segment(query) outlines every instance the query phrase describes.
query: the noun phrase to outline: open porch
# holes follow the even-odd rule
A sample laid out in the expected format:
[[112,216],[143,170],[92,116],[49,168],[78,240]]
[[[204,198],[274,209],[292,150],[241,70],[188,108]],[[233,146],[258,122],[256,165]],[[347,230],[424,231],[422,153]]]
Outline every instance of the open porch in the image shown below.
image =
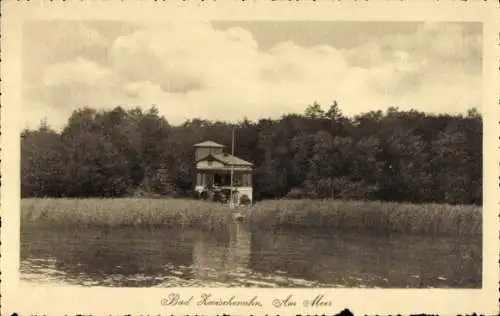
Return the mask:
[[[197,173],[196,187],[210,187],[214,186],[219,187],[231,187],[231,171],[225,170],[198,170]],[[252,175],[250,171],[243,171],[235,170],[233,174],[233,187],[252,187]]]

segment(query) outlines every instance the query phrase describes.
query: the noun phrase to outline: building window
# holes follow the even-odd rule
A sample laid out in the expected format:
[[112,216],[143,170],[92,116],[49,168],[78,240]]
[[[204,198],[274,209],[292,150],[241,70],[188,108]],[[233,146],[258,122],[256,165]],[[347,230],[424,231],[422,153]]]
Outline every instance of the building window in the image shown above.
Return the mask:
[[230,185],[230,177],[229,175],[221,174],[216,174],[214,177],[214,184],[218,186],[226,186]]
[[242,184],[242,175],[240,174],[235,174],[234,177],[234,186],[241,186]]
[[214,175],[212,174],[206,174],[205,179],[204,185],[207,186],[213,185],[214,183]]

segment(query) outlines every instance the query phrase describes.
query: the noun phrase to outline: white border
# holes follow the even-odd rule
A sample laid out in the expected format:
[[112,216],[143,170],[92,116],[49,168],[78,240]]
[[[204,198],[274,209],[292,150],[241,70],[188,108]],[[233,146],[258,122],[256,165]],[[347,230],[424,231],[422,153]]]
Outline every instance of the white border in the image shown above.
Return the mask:
[[[126,1],[38,2],[1,2],[2,8],[1,119],[1,173],[2,177],[1,196],[2,229],[1,234],[1,273],[2,314],[44,314],[51,315],[83,313],[88,314],[183,314],[277,314],[281,315],[312,314],[334,314],[348,307],[355,315],[368,314],[397,314],[424,313],[449,315],[471,313],[498,314],[498,282],[499,236],[498,232],[499,186],[498,150],[499,124],[499,36],[498,1],[468,2],[457,1],[447,2],[332,2],[232,2],[231,4],[211,1],[161,2]],[[203,289],[189,288],[167,289],[101,288],[29,287],[19,284],[19,163],[19,117],[27,113],[21,113],[21,22],[31,19],[58,19],[121,20],[143,19],[222,20],[292,20],[403,21],[483,21],[484,92],[483,99],[484,135],[483,140],[484,185],[483,286],[481,290],[454,290],[326,289]],[[258,296],[265,305],[260,311],[253,308],[216,308],[208,310],[199,306],[165,308],[160,305],[160,299],[172,292],[194,295],[204,292],[226,296],[233,294],[245,297]],[[335,303],[327,309],[313,308],[278,309],[271,306],[272,298],[285,297],[292,293],[298,302],[318,294],[324,294]]]

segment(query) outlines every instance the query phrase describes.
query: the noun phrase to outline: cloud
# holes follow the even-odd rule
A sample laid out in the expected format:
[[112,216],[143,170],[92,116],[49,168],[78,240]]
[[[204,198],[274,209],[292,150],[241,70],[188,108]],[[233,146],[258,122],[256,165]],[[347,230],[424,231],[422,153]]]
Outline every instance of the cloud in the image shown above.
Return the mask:
[[74,83],[93,86],[106,84],[112,75],[111,70],[101,67],[96,63],[78,56],[74,61],[60,63],[48,66],[45,71],[42,81],[45,86],[56,86]]
[[132,81],[136,80],[140,81],[145,80],[161,83],[162,87],[167,90],[169,86],[188,87],[192,85],[199,88],[219,86],[232,83],[235,77],[242,81],[255,80],[251,76],[256,72],[255,63],[259,56],[256,43],[248,32],[242,29],[230,29],[225,32],[214,30],[209,23],[199,22],[201,23],[192,22],[180,25],[169,24],[144,28],[130,35],[117,38],[110,50],[113,57],[113,67],[119,74]]
[[101,36],[99,32],[93,28],[82,22],[53,21],[49,22],[39,21],[30,21],[25,24],[23,35],[23,68],[25,79],[34,82],[38,82],[45,71],[45,67],[49,66],[56,63],[71,61],[79,56],[84,56],[96,62],[106,62],[107,58],[107,52],[109,45],[109,40]]
[[[111,108],[117,105],[151,107],[154,103],[172,124],[177,124],[194,117],[207,119],[236,120],[246,116],[253,120],[263,117],[278,117],[284,113],[303,112],[306,105],[316,101],[325,105],[337,99],[343,111],[348,115],[395,106],[440,112],[465,110],[481,103],[481,37],[460,25],[424,23],[412,34],[389,34],[349,48],[332,45],[302,46],[284,39],[269,50],[261,50],[256,39],[245,29],[238,27],[222,30],[216,29],[208,22],[191,22],[177,24],[151,24],[136,25],[125,33],[112,37],[101,36],[99,31],[82,23],[75,27],[77,32],[72,35],[65,31],[50,30],[48,45],[43,45],[42,57],[32,54],[25,55],[26,64],[39,63],[31,75],[26,76],[25,107],[30,111],[30,119],[25,122],[31,127],[40,121],[31,117],[44,114],[40,109],[46,109],[48,122],[55,126],[62,126],[64,117],[77,107],[86,106],[101,108]],[[61,37],[68,48],[59,61],[46,57],[60,48]],[[43,44],[39,41],[28,45],[33,49]]]

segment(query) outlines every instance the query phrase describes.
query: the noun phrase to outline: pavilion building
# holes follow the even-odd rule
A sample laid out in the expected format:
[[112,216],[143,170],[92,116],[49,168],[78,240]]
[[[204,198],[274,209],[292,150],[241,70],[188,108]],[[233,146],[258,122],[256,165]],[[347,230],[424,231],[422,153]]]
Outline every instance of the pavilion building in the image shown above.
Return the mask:
[[233,173],[233,181],[232,186],[237,192],[233,197],[235,201],[240,201],[241,196],[246,195],[253,202],[252,174],[253,170],[253,164],[240,158],[224,152],[225,146],[212,141],[206,141],[194,145],[195,149],[196,173],[197,173],[195,191],[200,193],[209,188],[216,187],[222,189],[231,189],[231,170]]

